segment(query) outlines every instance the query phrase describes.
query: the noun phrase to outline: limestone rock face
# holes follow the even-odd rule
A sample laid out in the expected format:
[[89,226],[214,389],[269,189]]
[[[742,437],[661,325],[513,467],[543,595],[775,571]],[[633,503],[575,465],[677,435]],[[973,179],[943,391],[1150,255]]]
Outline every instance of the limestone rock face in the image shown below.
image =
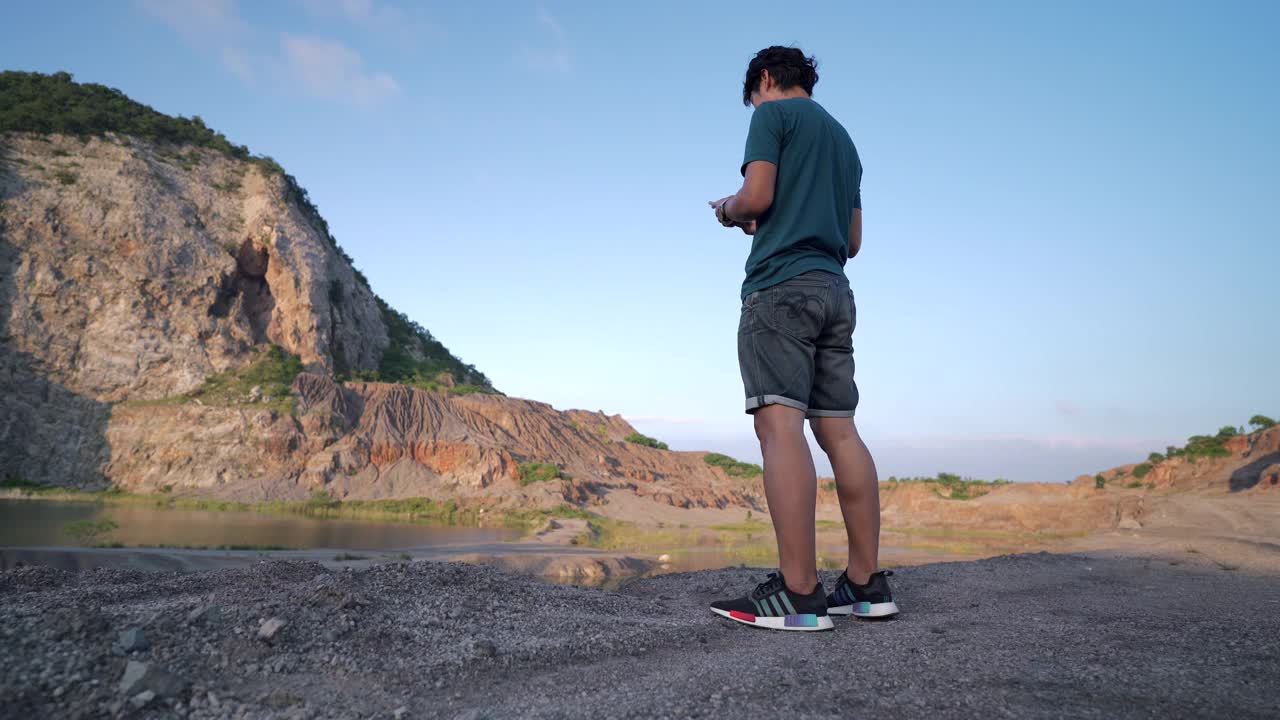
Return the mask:
[[174,396],[199,386],[206,376],[244,364],[253,347],[273,343],[300,357],[312,369],[326,371],[374,368],[389,341],[381,312],[373,296],[299,202],[284,178],[210,150],[157,146],[131,138],[79,139],[70,137],[11,134],[0,137],[0,421],[0,467],[32,479],[69,484],[101,483],[100,467],[110,453],[102,443],[111,403]]

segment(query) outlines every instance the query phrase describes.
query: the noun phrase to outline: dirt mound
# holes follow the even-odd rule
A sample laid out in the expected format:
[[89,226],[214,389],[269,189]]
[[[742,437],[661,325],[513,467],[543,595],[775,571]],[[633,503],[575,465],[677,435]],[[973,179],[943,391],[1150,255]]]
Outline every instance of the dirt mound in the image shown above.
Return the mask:
[[[423,497],[515,507],[547,507],[566,502],[604,510],[621,496],[676,508],[760,508],[759,492],[751,482],[733,478],[704,462],[702,453],[658,450],[623,440],[636,430],[620,417],[575,410],[561,412],[544,403],[493,395],[455,395],[381,383],[337,383],[325,376],[303,373],[293,383],[299,400],[294,414],[256,407],[207,407],[190,403],[173,406],[119,406],[108,429],[112,454],[107,473],[129,490],[191,492],[243,500],[304,499],[321,489],[340,499]],[[561,476],[537,481],[522,476],[521,465],[538,462],[559,467]]]

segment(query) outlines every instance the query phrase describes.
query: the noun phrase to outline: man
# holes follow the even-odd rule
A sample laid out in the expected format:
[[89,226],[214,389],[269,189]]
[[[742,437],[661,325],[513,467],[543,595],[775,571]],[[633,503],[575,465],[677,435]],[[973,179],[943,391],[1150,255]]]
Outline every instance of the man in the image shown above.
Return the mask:
[[[884,617],[897,613],[884,572],[876,572],[879,529],[878,483],[875,465],[852,420],[860,396],[853,375],[852,336],[856,314],[853,295],[842,266],[859,252],[862,240],[861,165],[855,146],[844,128],[810,96],[818,79],[815,60],[795,48],[773,46],[760,51],[749,64],[743,88],[743,102],[754,107],[741,168],[745,182],[736,194],[711,203],[719,222],[753,236],[741,293],[743,304],[738,334],[738,351],[748,414],[752,414],[763,454],[765,491],[778,545],[780,569],[743,598],[712,603],[716,613],[750,625],[781,630],[821,630],[833,627],[829,615]],[[848,538],[848,565],[829,597],[818,578],[815,557],[816,470],[803,432],[806,418],[832,466]]]

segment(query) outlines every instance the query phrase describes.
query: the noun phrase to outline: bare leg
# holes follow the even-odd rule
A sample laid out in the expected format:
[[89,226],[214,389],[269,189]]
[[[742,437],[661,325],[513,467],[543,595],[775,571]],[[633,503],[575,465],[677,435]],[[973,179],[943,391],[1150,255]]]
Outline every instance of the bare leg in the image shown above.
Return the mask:
[[878,565],[878,545],[880,526],[880,514],[877,471],[872,457],[857,431],[853,418],[813,418],[810,423],[816,439],[830,460],[834,472],[840,506],[848,535],[848,576],[851,582],[865,584]]
[[815,534],[816,475],[811,454],[803,432],[804,412],[782,405],[767,405],[754,413],[755,427],[764,458],[764,487],[779,549],[779,565],[789,590],[802,594],[811,593],[817,582]]

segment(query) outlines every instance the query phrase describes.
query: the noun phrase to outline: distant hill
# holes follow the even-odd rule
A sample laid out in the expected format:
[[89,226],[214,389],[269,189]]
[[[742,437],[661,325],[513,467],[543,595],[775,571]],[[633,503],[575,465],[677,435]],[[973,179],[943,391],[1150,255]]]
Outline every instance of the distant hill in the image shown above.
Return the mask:
[[1253,432],[1232,426],[1222,427],[1215,435],[1193,435],[1183,447],[1169,446],[1162,452],[1152,452],[1145,461],[1123,465],[1091,475],[1080,475],[1073,483],[1099,489],[1136,489],[1229,492],[1280,490],[1280,426],[1266,416],[1256,415],[1251,421]]

